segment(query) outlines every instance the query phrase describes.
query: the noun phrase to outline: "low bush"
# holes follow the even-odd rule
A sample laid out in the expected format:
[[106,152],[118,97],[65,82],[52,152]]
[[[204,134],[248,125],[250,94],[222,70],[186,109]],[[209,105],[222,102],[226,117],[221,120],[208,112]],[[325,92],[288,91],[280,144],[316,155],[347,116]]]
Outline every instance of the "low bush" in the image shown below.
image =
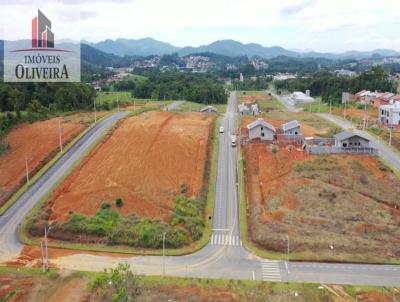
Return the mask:
[[115,203],[116,207],[121,208],[123,206],[123,202],[121,198],[117,198],[115,201]]

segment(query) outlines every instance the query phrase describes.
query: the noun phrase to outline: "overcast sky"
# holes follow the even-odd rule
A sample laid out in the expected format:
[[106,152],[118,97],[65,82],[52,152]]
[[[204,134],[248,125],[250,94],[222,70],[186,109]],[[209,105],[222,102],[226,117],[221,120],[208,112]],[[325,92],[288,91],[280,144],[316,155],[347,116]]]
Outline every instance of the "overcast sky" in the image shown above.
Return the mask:
[[223,39],[232,39],[247,43],[253,42],[268,46],[278,45],[290,49],[307,49],[336,52],[348,50],[370,50],[378,48],[388,48],[400,51],[400,42],[399,23],[400,17],[399,0],[281,0],[277,1],[265,0],[167,0],[39,0],[0,0],[1,38],[11,39],[30,38],[31,20],[36,14],[37,7],[52,21],[52,28],[57,39],[82,39],[94,42],[106,39],[151,37],[178,46],[197,46]]

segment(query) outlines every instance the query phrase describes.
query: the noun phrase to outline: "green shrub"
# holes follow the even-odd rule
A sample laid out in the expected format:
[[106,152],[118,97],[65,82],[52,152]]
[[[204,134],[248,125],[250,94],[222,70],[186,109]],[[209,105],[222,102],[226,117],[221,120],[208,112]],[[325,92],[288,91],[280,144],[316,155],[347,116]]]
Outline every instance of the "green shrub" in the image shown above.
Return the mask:
[[103,202],[101,206],[102,209],[107,209],[111,207],[111,205],[107,202]]
[[123,206],[123,202],[121,198],[117,198],[115,201],[116,208],[117,207],[119,208]]
[[180,191],[183,195],[184,194],[188,191],[188,187],[187,184],[182,184],[180,187]]

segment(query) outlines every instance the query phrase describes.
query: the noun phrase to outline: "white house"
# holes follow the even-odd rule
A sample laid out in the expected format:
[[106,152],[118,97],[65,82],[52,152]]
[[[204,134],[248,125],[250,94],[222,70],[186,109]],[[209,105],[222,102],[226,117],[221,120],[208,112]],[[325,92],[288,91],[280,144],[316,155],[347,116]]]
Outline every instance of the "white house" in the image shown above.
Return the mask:
[[370,140],[363,136],[362,135],[347,131],[345,131],[334,135],[335,145],[335,147],[346,148],[350,148],[354,147],[359,148],[367,148],[371,147],[370,144]]
[[260,112],[258,108],[258,104],[254,104],[248,105],[243,103],[238,105],[238,110],[239,114],[243,116],[244,115],[250,115],[257,116],[261,113]]
[[260,118],[246,126],[249,132],[249,138],[252,139],[256,139],[267,140],[271,141],[275,139],[274,138],[276,131],[274,127],[265,121],[261,118]]
[[383,125],[393,126],[398,125],[400,125],[400,102],[395,102],[394,104],[386,105],[381,105],[379,108],[379,123]]
[[281,125],[281,130],[283,135],[301,135],[300,127],[300,123],[296,120],[294,120]]
[[218,111],[215,107],[211,106],[205,106],[207,107],[203,107],[200,111],[200,112],[207,113],[218,113]]

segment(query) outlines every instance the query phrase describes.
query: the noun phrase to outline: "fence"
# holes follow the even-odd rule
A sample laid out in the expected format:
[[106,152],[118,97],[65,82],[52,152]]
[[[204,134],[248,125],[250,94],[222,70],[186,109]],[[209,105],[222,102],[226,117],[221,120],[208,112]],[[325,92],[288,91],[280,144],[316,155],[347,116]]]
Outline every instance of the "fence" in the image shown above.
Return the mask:
[[320,146],[306,146],[306,151],[311,154],[335,154],[339,153],[360,154],[368,154],[376,156],[379,154],[378,149],[370,147],[340,147]]
[[276,137],[278,143],[287,144],[295,144],[302,145],[303,143],[303,137],[300,135],[291,135],[277,134]]

